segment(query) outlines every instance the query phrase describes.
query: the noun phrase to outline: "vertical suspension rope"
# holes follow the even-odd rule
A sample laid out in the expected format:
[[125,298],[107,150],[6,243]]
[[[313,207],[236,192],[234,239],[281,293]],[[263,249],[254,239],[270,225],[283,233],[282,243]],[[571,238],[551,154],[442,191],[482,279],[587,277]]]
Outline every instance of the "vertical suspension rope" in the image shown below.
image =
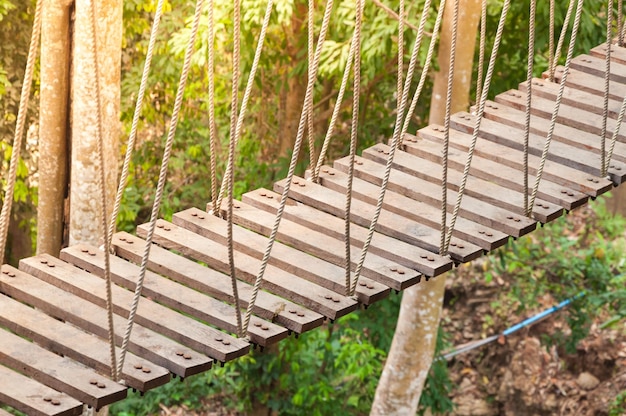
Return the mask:
[[208,0],[208,4],[207,41],[208,45],[207,50],[207,65],[208,99],[209,131],[209,141],[210,151],[209,160],[210,164],[211,196],[211,211],[214,215],[218,215],[219,211],[217,205],[218,192],[217,183],[217,137],[215,115],[215,84],[214,80],[215,74],[215,40],[214,17],[214,0]]
[[[361,53],[362,7],[363,0],[356,0],[356,10],[354,40],[354,71],[353,92],[352,113],[350,143],[347,188],[345,197],[344,220],[344,238],[345,260],[344,268],[345,272],[345,292],[346,296],[351,295],[351,240],[350,236],[352,191],[354,174],[354,166],[358,136],[359,115],[360,93]],[[400,0],[400,10],[403,11],[404,7],[404,0]],[[399,54],[401,54],[402,48],[399,41]],[[403,23],[399,23],[399,27],[403,27]],[[401,59],[399,59],[399,65],[401,65]],[[399,19],[402,21],[403,17]]]
[[[240,0],[234,0],[234,27],[233,37],[234,41],[233,64],[233,76],[231,94],[231,107],[230,134],[228,158],[228,166],[234,166],[235,146],[237,123],[238,96],[239,86],[240,47],[241,39],[240,29],[241,19]],[[228,179],[227,218],[227,246],[231,285],[236,313],[238,336],[243,337],[244,335],[242,325],[235,266],[234,257],[233,226],[233,208],[234,186],[234,174],[231,174]]]
[[[303,139],[306,119],[308,109],[303,108],[299,122],[298,130],[286,179],[285,188],[282,193],[274,224],[268,240],[268,244],[264,253],[259,272],[256,278],[251,296],[245,316],[243,327],[244,334],[247,332],[253,308],[255,304],[269,259],[282,217],[287,199],[289,190],[296,166]],[[308,80],[304,99],[305,107],[308,100],[307,96],[313,94],[313,88],[318,69],[323,45],[328,29],[333,4],[333,0],[327,0],[322,25],[318,39],[313,64],[314,70]]]
[[469,148],[461,182],[457,195],[457,199],[455,204],[447,234],[445,246],[445,252],[447,252],[459,213],[460,207],[465,190],[474,151],[477,142],[483,115],[485,105],[489,91],[499,47],[501,42],[507,15],[510,7],[510,0],[505,0],[503,6],[489,63],[480,101],[478,107],[475,123],[472,136],[472,141]]
[[550,79],[553,83],[554,79],[554,73],[558,64],[565,39],[567,31],[573,10],[573,7],[575,3],[575,0],[570,0],[566,14],[560,34],[557,46],[554,52],[553,66],[550,69]]
[[[397,149],[400,138],[402,121],[408,97],[410,85],[417,62],[416,56],[419,52],[420,48],[426,21],[430,7],[430,1],[425,1],[424,8],[418,31],[418,35],[413,50],[403,90],[403,95],[400,107],[397,111],[393,134],[384,174],[374,214],[370,223],[367,237],[361,250],[361,255],[354,274],[350,294],[354,295],[369,248],[381,213],[387,186],[389,181],[394,156]],[[445,0],[441,0],[437,22],[441,22],[440,17],[445,6]],[[431,44],[430,48],[434,48],[434,44],[437,38],[437,30],[435,30],[431,39]],[[428,60],[422,72],[422,80],[428,71]],[[439,28],[436,22],[435,29]]]
[[613,0],[607,0],[607,12],[606,35],[605,67],[604,80],[604,90],[603,105],[602,122],[600,138],[601,163],[600,168],[601,172],[601,176],[606,176],[607,172],[606,166],[606,151],[607,129],[607,121],[609,114],[610,73],[611,66],[610,62],[611,56],[613,12]]
[[[308,0],[308,25],[307,29],[308,33],[307,40],[308,68],[307,76],[310,77],[313,69],[312,63],[314,56],[314,0]],[[313,95],[311,95],[307,104],[306,107],[312,109],[307,114],[307,131],[309,151],[309,165],[312,170],[315,165],[315,150],[314,135],[313,110],[312,112],[313,104]]]
[[554,41],[555,29],[555,0],[549,0],[549,31],[548,58],[549,78],[550,82],[554,82],[554,71],[555,65],[554,61],[555,57]]
[[530,204],[531,209],[533,208],[536,197],[543,172],[544,167],[556,124],[558,113],[570,67],[579,26],[582,13],[582,8],[583,0],[578,0],[576,13],[575,17],[567,55],[566,62],[555,104],[554,110],[552,114],[549,130],[546,139],[535,181],[531,197]]
[[623,120],[624,116],[626,112],[626,96],[623,100],[614,130],[609,148],[605,164],[605,170],[608,170],[609,166],[617,139]]
[[174,139],[179,119],[179,114],[182,107],[184,92],[191,64],[191,60],[199,25],[200,17],[204,0],[197,0],[195,8],[195,12],[189,41],[187,45],[182,69],[167,137],[154,200],[141,263],[139,275],[137,279],[135,290],[120,353],[120,358],[118,362],[118,373],[123,367],[130,337],[132,332],[133,325],[142,291],[155,229],[166,182],[168,164],[171,154]]
[[617,20],[618,42],[617,42],[619,47],[623,46],[623,34],[622,30],[623,22],[623,0],[618,0]]
[[477,74],[476,91],[476,100],[482,95],[482,89],[484,66],[485,55],[486,45],[486,36],[487,4],[487,0],[481,0],[481,7],[480,30],[479,53],[479,58]]
[[452,96],[454,80],[454,71],[456,59],[456,50],[458,29],[459,9],[459,0],[454,0],[453,24],[447,84],[444,123],[444,140],[442,154],[442,168],[441,191],[442,195],[441,210],[441,220],[440,229],[441,233],[439,254],[442,256],[447,255],[446,236],[447,214],[447,187],[448,165],[448,158],[450,135],[450,124],[452,101]]
[[106,184],[105,170],[102,114],[101,87],[98,57],[98,46],[96,32],[96,8],[95,1],[91,0],[89,5],[90,21],[88,28],[90,40],[90,51],[93,62],[94,77],[94,81],[96,93],[96,140],[98,159],[97,187],[99,188],[101,200],[100,203],[100,218],[104,242],[104,276],[106,291],[107,317],[111,367],[111,376],[115,381],[119,381],[119,376],[121,369],[118,370],[117,366],[115,336],[113,317],[112,284],[110,266],[110,236],[108,232]]
[[527,87],[525,118],[524,136],[523,157],[523,163],[524,167],[523,172],[524,196],[524,209],[527,217],[531,217],[531,210],[529,206],[529,182],[528,177],[529,173],[528,160],[529,142],[531,117],[532,92],[534,61],[535,35],[536,0],[531,0],[529,14],[529,36],[528,49],[527,72]]
[[5,191],[3,205],[0,214],[0,259],[3,263],[5,253],[7,237],[17,173],[23,138],[27,112],[30,99],[30,94],[36,61],[39,51],[39,43],[41,35],[42,7],[43,0],[38,0],[36,6],[25,71],[24,80],[22,85],[15,130],[13,141],[13,147],[9,165],[9,169],[7,179],[7,187]]

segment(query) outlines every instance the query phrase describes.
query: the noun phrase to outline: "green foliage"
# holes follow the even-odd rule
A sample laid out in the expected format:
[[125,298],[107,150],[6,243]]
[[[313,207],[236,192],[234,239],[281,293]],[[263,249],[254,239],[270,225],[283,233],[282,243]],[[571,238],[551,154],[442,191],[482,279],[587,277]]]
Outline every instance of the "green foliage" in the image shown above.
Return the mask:
[[626,391],[622,391],[615,399],[611,405],[609,409],[608,416],[623,416],[626,412]]

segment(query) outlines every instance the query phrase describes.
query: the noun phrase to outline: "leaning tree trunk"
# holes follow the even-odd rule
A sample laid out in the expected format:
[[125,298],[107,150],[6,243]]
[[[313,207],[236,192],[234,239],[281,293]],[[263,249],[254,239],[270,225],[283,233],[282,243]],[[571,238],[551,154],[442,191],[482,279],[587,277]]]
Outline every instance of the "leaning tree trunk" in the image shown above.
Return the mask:
[[[408,289],[404,292],[396,329],[388,357],[379,382],[370,415],[412,415],[416,413],[423,387],[431,365],[435,349],[445,286],[445,276],[441,276]],[[457,50],[454,77],[452,112],[467,109],[469,97],[476,32],[480,14],[480,0],[459,0],[460,14],[459,19],[458,38],[464,41]],[[449,64],[454,0],[447,1],[440,44],[438,61],[440,70],[435,77],[435,83],[431,105],[430,123],[442,123],[445,112],[445,102],[447,79]]]

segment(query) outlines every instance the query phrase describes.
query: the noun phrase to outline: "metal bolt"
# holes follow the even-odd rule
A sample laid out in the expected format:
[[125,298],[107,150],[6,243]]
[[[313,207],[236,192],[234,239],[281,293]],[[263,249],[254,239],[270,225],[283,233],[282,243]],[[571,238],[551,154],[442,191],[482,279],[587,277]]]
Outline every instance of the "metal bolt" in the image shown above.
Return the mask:
[[50,402],[52,401],[52,398],[48,397],[43,397],[43,401]]
[[119,240],[122,241],[126,241],[126,238],[124,237],[119,237]]
[[92,385],[97,385],[98,383],[99,382],[95,379],[92,379],[88,382]]
[[262,325],[261,328],[264,332],[265,331],[269,330],[269,327],[266,325]]
[[147,367],[143,367],[142,370],[142,372],[147,374],[151,373],[151,369]]
[[426,254],[422,254],[421,253],[420,258],[425,259],[428,257]]
[[265,196],[268,194],[265,192],[260,192],[260,196],[266,197]]
[[365,287],[367,284],[364,282],[359,282],[359,286]]
[[515,218],[512,216],[507,216],[507,219],[511,220]]
[[565,189],[564,189],[562,190],[561,191],[562,194],[566,194],[569,192]]
[[404,275],[405,273],[405,271],[403,270],[398,270],[398,272],[397,273],[401,275]]
[[332,298],[332,301],[335,303],[339,303],[340,301],[340,299],[338,298]]
[[485,234],[485,231],[481,230],[477,232],[482,235]]
[[107,388],[105,387],[107,386],[103,383],[99,382],[98,384],[97,382],[97,387],[101,389]]
[[259,322],[254,322],[253,326],[254,325],[256,327],[261,327],[262,324]]
[[171,227],[167,226],[162,229],[165,231],[170,231],[171,229]]
[[355,163],[358,165],[363,165],[363,162],[359,160],[358,159]]
[[9,271],[7,270],[3,270],[2,273],[6,275],[10,274],[9,273]]
[[399,269],[395,266],[391,266],[390,269],[392,272],[395,272]]
[[186,360],[191,360],[192,358],[191,354],[186,353],[186,354],[183,355],[183,358]]
[[81,248],[81,252],[83,253],[87,253],[89,250],[86,248]]
[[491,237],[493,236],[493,233],[489,232],[488,233],[487,231],[486,236]]
[[44,259],[42,259],[41,258],[40,263],[45,265],[46,263],[47,265],[48,261]]
[[458,247],[459,249],[463,249],[466,247],[462,244],[459,244]]
[[12,278],[16,276],[16,274],[14,272],[10,271],[8,272],[8,276]]
[[157,224],[156,227],[159,228],[164,228],[164,225],[162,224]]
[[519,223],[520,221],[521,223],[521,219],[519,218],[515,218],[515,220],[514,221]]
[[331,300],[332,298],[332,296],[330,295],[324,295],[324,298],[328,300]]
[[299,184],[299,180],[298,179],[294,179],[293,182],[294,184],[298,185]]
[[291,309],[290,308],[289,313],[294,314],[298,313],[297,312],[295,309]]
[[134,367],[135,369],[139,370],[143,368],[142,364],[135,364]]
[[215,338],[216,341],[221,342],[223,341],[223,338],[219,336]]
[[55,266],[55,264],[51,263],[47,263],[47,266],[50,268],[54,268]]
[[574,195],[574,193],[570,191],[566,193],[568,194],[567,195],[571,197],[575,196]]
[[303,317],[306,315],[302,312],[298,312],[297,315],[299,317]]
[[434,257],[429,257],[426,259],[430,262],[434,262],[435,261]]
[[178,356],[183,356],[184,354],[184,352],[182,351],[177,351],[174,353]]
[[197,215],[197,212],[193,212],[192,211],[191,216],[196,217],[197,217],[198,213]]
[[49,402],[54,406],[58,406],[62,403],[57,399],[53,399]]
[[453,242],[451,242],[450,245],[454,247],[458,246],[457,245],[457,243]]
[[230,345],[230,341],[226,340],[222,341],[223,345]]
[[369,289],[374,289],[374,285],[370,284],[369,283],[366,287]]

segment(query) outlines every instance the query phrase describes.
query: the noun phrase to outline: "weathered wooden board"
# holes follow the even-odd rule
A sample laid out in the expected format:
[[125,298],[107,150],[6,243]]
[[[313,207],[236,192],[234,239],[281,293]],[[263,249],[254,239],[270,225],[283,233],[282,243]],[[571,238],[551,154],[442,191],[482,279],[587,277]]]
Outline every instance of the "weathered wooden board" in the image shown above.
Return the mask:
[[[604,77],[597,77],[574,69],[570,69],[566,82],[566,86],[601,96],[604,96]],[[626,85],[616,81],[612,80],[610,82],[609,97],[614,100],[622,100],[626,94]],[[557,66],[555,74],[555,82],[560,83],[564,70],[564,66]],[[548,78],[549,74],[545,71],[542,75],[543,78]]]
[[[554,130],[553,136],[553,140],[595,153],[600,155],[600,142],[598,135],[582,131],[572,127],[557,123]],[[499,123],[523,129],[524,127],[524,113],[512,107],[506,106],[491,106],[496,108],[485,107],[484,118],[496,121]],[[544,141],[550,126],[550,120],[536,115],[531,115],[531,132],[544,137]],[[626,162],[626,144],[618,141],[615,144],[615,150],[613,155],[613,159],[622,163]],[[614,167],[609,169],[609,171],[621,175],[621,171]]]
[[31,416],[76,416],[82,414],[83,407],[82,403],[63,393],[58,392],[19,373],[0,365],[0,403],[4,403],[19,411]]
[[[511,236],[518,237],[528,233],[536,228],[536,221],[515,215],[513,219],[509,219],[511,212],[496,206],[489,204],[467,194],[463,199],[459,214],[463,217],[490,228],[477,230],[481,234],[496,236],[493,230],[498,230],[497,234],[504,233]],[[388,186],[400,193],[415,200],[427,202],[437,208],[440,215],[441,195],[441,187],[440,180],[435,180],[437,173],[441,174],[440,169],[434,172],[429,169],[433,165],[426,160],[419,160],[433,177],[432,181],[426,180],[403,171],[401,162],[406,161],[405,154],[399,153],[398,169],[393,169]],[[386,164],[389,147],[383,144],[379,144],[363,151],[363,158],[359,160],[360,164],[355,167],[358,175],[366,175],[376,180],[376,184],[382,183],[382,177]],[[457,198],[457,192],[449,189],[447,197],[448,212],[452,212]],[[519,221],[514,220],[519,217]]]
[[[141,298],[135,320],[139,324],[154,330],[196,350],[200,351],[219,361],[225,362],[246,354],[249,350],[250,344],[244,340],[235,338],[225,333],[176,312],[146,298]],[[20,269],[38,278],[84,298],[102,307],[106,305],[105,285],[100,278],[69,264],[48,255],[43,255],[20,260]],[[127,317],[132,301],[133,293],[118,286],[112,285],[114,313]]]
[[[432,254],[431,252],[380,233],[375,231],[370,247],[369,252],[398,263],[405,267],[417,270],[428,277],[439,275],[451,269],[452,263],[448,258]],[[288,200],[283,213],[283,218],[311,229],[317,229],[335,240],[344,241],[344,221],[338,217],[293,200]],[[242,200],[246,203],[275,215],[279,205],[280,195],[262,188],[243,195]],[[366,228],[356,224],[351,224],[350,235],[352,244],[358,248],[362,248],[368,232]]]
[[[573,58],[571,62],[571,68],[596,76],[601,77],[605,77],[605,59],[594,56],[584,54]],[[612,62],[610,66],[610,79],[622,84],[626,84],[626,66],[617,62]]]
[[[79,362],[103,374],[111,374],[109,345],[107,341],[85,332],[71,325],[63,323],[47,315],[41,311],[27,306],[4,295],[0,295],[0,325],[23,337],[30,339],[46,349]],[[121,376],[127,386],[143,392],[167,383],[171,377],[169,371],[129,352]]]
[[[563,124],[597,135],[601,134],[602,126],[602,119],[589,112],[567,105],[561,104],[557,118],[557,122]],[[531,109],[532,113],[540,116],[549,120],[552,116],[555,101],[546,99],[541,97],[533,96]],[[525,94],[520,92],[519,94],[512,95],[507,92],[496,96],[495,101],[498,104],[489,103],[487,104],[497,107],[500,105],[508,105],[520,110],[525,108]],[[608,118],[607,121],[607,142],[611,140],[616,124],[616,120]],[[626,142],[626,135],[621,129],[616,139],[622,142]],[[498,110],[498,108],[493,108],[493,110]]]
[[[345,270],[341,267],[276,241],[273,246],[269,262],[287,272],[333,291],[339,294],[345,294]],[[177,212],[173,217],[173,223],[222,244],[227,245],[227,221],[212,215],[205,215],[201,210]],[[238,226],[233,226],[233,244],[238,250],[262,261],[268,242],[266,237]],[[387,287],[368,278],[362,278],[368,285],[359,287],[355,293],[359,301],[365,305],[369,305],[387,296],[391,290]]]
[[[344,246],[341,242],[315,229],[310,229],[286,219],[282,219],[277,235],[278,241],[314,256],[321,258],[343,268],[346,258],[343,256]],[[362,271],[362,276],[370,278],[384,285],[396,290],[401,290],[419,282],[421,274],[413,270],[409,269],[373,254],[366,258]],[[235,201],[233,208],[233,221],[241,226],[265,236],[269,236],[276,216],[240,201]],[[174,216],[175,224],[179,216],[196,218],[204,214],[199,210],[193,208],[179,213]],[[353,271],[359,260],[360,247],[353,247],[351,251],[351,259]],[[360,279],[361,286],[367,287],[368,283],[367,279]],[[224,212],[226,208],[226,201],[222,207]]]
[[[600,176],[600,154],[555,140],[551,144],[548,159],[555,162],[595,176]],[[479,137],[486,139],[515,150],[523,153],[524,129],[514,126],[507,125],[487,118],[482,119]],[[474,129],[474,116],[468,113],[458,113],[451,118],[451,125],[456,129],[471,134]],[[626,180],[626,164],[615,160],[608,172],[614,184],[620,184]],[[530,132],[529,137],[529,154],[540,157],[545,143],[545,137]],[[563,189],[563,186],[547,180],[543,177],[540,186],[540,192],[544,193],[549,197]],[[580,205],[586,202],[583,194],[570,188],[567,188],[575,192],[575,196],[565,198],[562,202]],[[533,174],[530,183],[534,183],[535,178]],[[515,171],[519,173],[519,162]],[[541,186],[549,186],[553,185],[549,189]]]
[[[297,277],[283,270],[272,265],[268,265],[262,284],[267,290],[314,310],[331,319],[336,319],[354,310],[359,306],[356,300],[341,295],[303,279]],[[228,273],[229,265],[226,247],[209,239],[165,221],[159,220],[154,235],[154,242],[167,248],[175,250],[187,256],[203,262],[224,273]],[[237,278],[251,282],[255,280],[261,265],[261,261],[236,250],[234,254]],[[139,225],[137,231],[140,236],[145,236],[147,232],[147,225]]]
[[[237,319],[234,307],[187,287],[160,276],[147,270],[144,279],[142,294],[159,303],[217,327],[223,330],[233,333],[237,333]],[[101,277],[104,277],[104,253],[96,248],[84,244],[80,244],[64,249],[61,253],[62,259]],[[288,336],[287,330],[277,325],[253,316],[250,321],[249,336],[251,341],[262,346],[268,346]],[[112,280],[118,285],[134,291],[140,271],[140,267],[112,255],[110,261]],[[88,253],[97,253],[93,257]]]
[[[622,64],[626,64],[626,48],[618,46],[615,43],[611,45],[611,62],[614,62]],[[606,44],[602,44],[590,50],[589,55],[599,58],[604,59],[606,54]]]
[[[148,267],[161,274],[203,293],[208,294],[225,302],[234,303],[230,279],[225,275],[215,270],[206,267],[196,262],[171,252],[154,244],[151,249]],[[324,317],[319,314],[287,300],[264,291],[259,291],[253,312],[264,319],[269,320],[297,333],[301,333],[322,325]],[[145,241],[135,236],[122,232],[114,235],[112,243],[117,255],[139,264],[142,258]],[[246,282],[238,281],[237,285],[241,308],[246,308],[250,299],[253,287]]]
[[[383,204],[384,209],[433,228],[439,229],[441,221],[441,214],[440,207],[422,202],[404,195],[388,187]],[[508,235],[464,218],[459,218],[453,234],[458,238],[476,245],[488,251],[492,250],[505,244],[508,239]],[[382,176],[366,175],[366,165],[376,167],[376,163],[359,158],[356,164],[352,190],[353,197],[373,205],[376,205],[380,190],[379,184],[382,183]],[[345,193],[347,189],[349,162],[348,158],[338,159],[334,164],[335,168],[323,167],[320,176],[320,183],[339,192]],[[416,188],[422,188],[421,184],[416,183]],[[370,178],[374,183],[365,181]],[[439,198],[442,191],[439,189]]]
[[75,398],[80,401],[97,409],[125,398],[127,393],[127,387],[117,383],[82,365],[75,361],[55,354],[8,331],[0,329],[0,359],[3,365],[21,372],[39,382]]
[[[420,224],[384,209],[380,216],[376,229],[380,232],[418,246],[436,253],[439,249],[440,235],[439,230]],[[306,204],[340,217],[344,216],[344,205],[345,195],[314,183],[306,181],[302,178],[293,177],[307,186],[291,186],[289,196]],[[452,241],[455,245],[450,247],[450,254],[453,260],[460,262],[467,262],[479,257],[482,251],[480,247],[454,237]],[[351,208],[351,221],[368,228],[376,206],[358,200],[353,200]],[[275,183],[275,189],[278,193],[283,191],[285,180],[282,180]]]
[[[612,189],[612,182],[604,178],[597,177],[549,160],[545,164],[542,177],[568,188],[581,192],[593,197],[597,196]],[[484,157],[523,171],[523,152],[496,143],[479,140],[476,145],[475,153]],[[450,141],[456,147],[464,150],[470,147],[472,135],[453,130],[450,135]],[[442,127],[434,126],[428,126],[420,131],[420,136],[435,141],[440,141],[443,136]],[[528,155],[529,174],[536,175],[541,158],[533,155]]]
[[[0,275],[0,291],[16,299],[29,304],[43,311],[49,315],[77,326],[104,339],[108,339],[108,328],[106,310],[90,302],[7,265],[3,265]],[[182,377],[193,375],[210,369],[212,361],[211,359],[148,329],[135,323],[129,343],[129,351],[167,369],[173,373]],[[126,319],[113,314],[116,337],[116,343],[120,346],[126,323]]]

